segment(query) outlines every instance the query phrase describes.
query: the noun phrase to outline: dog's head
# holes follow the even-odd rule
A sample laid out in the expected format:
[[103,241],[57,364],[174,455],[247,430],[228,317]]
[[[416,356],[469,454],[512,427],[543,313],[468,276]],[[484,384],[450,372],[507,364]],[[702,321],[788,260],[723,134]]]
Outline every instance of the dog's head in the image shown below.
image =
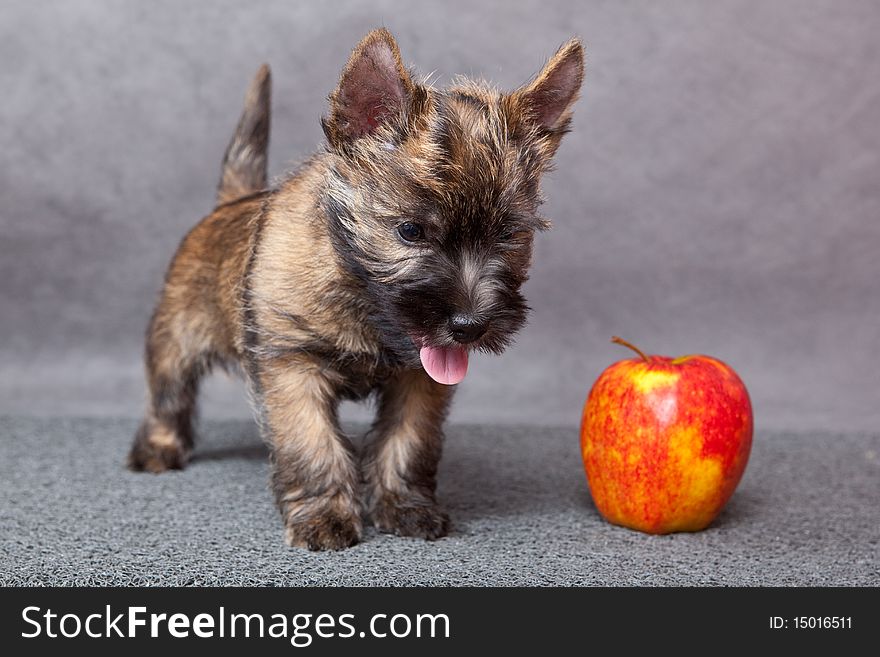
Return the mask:
[[528,309],[519,289],[528,276],[534,232],[550,226],[537,212],[541,202],[540,181],[570,124],[572,107],[583,79],[583,48],[575,39],[564,45],[531,83],[509,94],[466,79],[443,91],[415,82],[402,63],[396,43],[385,29],[369,34],[354,51],[330,100],[330,113],[322,122],[332,156],[323,204],[332,226],[332,237],[344,266],[365,286],[372,306],[372,316],[385,347],[397,361],[412,364],[420,361],[430,376],[441,383],[457,383],[465,376],[468,349],[501,352],[524,323]]

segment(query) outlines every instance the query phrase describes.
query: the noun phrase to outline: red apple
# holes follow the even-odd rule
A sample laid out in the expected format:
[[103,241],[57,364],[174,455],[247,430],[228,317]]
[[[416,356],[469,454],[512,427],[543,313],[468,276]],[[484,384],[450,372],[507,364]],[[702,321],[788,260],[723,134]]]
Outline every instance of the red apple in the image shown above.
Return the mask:
[[749,395],[742,381],[729,365],[709,356],[691,355],[674,358],[645,354],[617,336],[611,341],[632,348],[640,357],[614,363],[601,374],[591,390],[584,406],[581,429],[581,448],[591,495],[600,514],[611,523],[654,534],[705,529],[718,515],[738,485],[747,464],[752,441],[753,419]]

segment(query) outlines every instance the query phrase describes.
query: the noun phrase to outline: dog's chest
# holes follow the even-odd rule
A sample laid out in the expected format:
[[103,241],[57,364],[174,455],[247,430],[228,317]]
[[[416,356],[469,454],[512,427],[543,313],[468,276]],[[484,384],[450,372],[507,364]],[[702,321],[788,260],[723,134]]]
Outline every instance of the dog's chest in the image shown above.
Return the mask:
[[341,397],[353,400],[361,400],[367,397],[375,390],[383,386],[394,374],[396,370],[386,365],[380,364],[363,359],[364,360],[351,360],[342,367],[336,365],[335,372]]

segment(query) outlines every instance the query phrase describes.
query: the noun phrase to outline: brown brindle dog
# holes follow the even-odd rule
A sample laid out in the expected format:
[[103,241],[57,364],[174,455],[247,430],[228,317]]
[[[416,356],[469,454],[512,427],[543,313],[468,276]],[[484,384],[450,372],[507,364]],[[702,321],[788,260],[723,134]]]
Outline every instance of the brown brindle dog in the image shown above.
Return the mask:
[[[129,456],[130,468],[155,472],[184,467],[193,447],[193,417],[199,380],[213,365],[242,365],[272,458],[272,483],[289,544],[315,550],[344,548],[360,540],[364,511],[380,531],[435,540],[448,532],[448,517],[435,502],[435,478],[442,445],[442,425],[455,385],[465,377],[469,350],[501,352],[525,321],[527,309],[519,288],[527,278],[534,232],[549,226],[536,212],[541,201],[539,183],[570,124],[570,113],[583,79],[583,47],[574,39],[563,46],[532,82],[510,94],[464,79],[444,91],[413,81],[390,34],[382,28],[367,35],[352,54],[330,99],[329,115],[322,121],[328,144],[276,189],[267,190],[266,161],[269,129],[270,77],[267,66],[260,69],[248,94],[245,109],[225,157],[216,209],[184,238],[170,266],[161,298],[148,327],[146,349],[150,404]],[[362,399],[375,392],[379,411],[365,452],[360,458],[340,429],[336,411],[341,399]]]

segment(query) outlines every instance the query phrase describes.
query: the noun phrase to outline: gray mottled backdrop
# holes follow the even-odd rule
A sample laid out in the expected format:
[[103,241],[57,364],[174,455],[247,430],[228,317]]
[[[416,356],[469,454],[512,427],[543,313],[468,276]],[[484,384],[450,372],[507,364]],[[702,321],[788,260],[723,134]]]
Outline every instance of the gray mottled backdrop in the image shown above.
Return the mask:
[[[580,35],[588,49],[588,75],[574,126],[545,185],[554,231],[540,237],[528,293],[535,313],[516,346],[501,358],[479,358],[459,392],[452,419],[576,425],[588,388],[606,365],[629,354],[607,342],[617,333],[658,354],[705,352],[725,360],[738,370],[751,391],[759,428],[877,429],[880,384],[880,6],[875,2],[581,2],[396,2],[18,1],[3,0],[0,20],[0,413],[135,415],[140,412],[144,396],[140,360],[142,334],[165,267],[181,235],[211,207],[220,161],[251,75],[263,60],[272,64],[276,80],[271,166],[278,175],[317,147],[324,101],[352,47],[367,30],[384,24],[397,36],[406,61],[441,83],[458,73],[487,77],[507,89],[520,84],[569,36]],[[241,384],[216,378],[206,390],[205,413],[214,417],[247,414]]]

